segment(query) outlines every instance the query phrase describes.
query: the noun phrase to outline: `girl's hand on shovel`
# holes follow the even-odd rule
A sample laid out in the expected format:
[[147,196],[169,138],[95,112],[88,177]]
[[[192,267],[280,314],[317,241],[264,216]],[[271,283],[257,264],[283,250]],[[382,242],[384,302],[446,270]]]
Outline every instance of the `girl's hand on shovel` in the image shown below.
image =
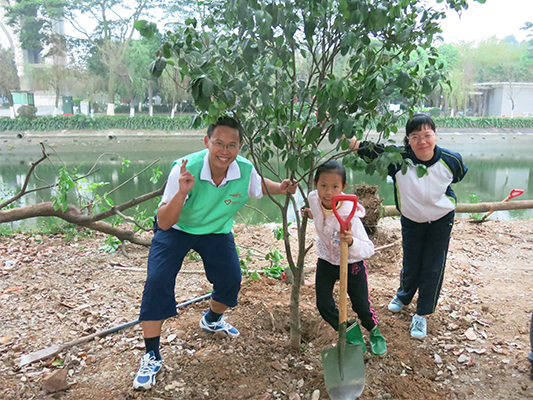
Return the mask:
[[339,233],[339,238],[341,242],[345,242],[349,244],[347,245],[350,246],[353,244],[353,235],[351,231],[351,221],[350,223],[347,230],[341,233]]

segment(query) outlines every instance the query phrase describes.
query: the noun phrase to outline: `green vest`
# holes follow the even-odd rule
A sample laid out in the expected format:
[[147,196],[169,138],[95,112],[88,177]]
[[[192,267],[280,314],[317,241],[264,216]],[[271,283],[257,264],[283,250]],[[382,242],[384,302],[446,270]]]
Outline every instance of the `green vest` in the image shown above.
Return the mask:
[[239,167],[241,175],[240,179],[230,180],[222,187],[216,187],[211,182],[199,179],[203,164],[203,160],[208,150],[206,149],[176,160],[171,167],[177,163],[181,165],[183,159],[188,159],[186,168],[195,178],[195,182],[182,209],[177,226],[183,231],[194,235],[215,234],[225,234],[231,232],[233,224],[233,217],[244,205],[248,199],[248,192],[251,174],[253,167],[251,162],[241,156],[237,156],[236,161]]

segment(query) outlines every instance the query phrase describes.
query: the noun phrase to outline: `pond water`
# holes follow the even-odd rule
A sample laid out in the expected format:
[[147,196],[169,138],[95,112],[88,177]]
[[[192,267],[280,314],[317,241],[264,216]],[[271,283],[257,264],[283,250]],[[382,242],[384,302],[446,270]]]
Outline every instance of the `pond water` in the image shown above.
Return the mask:
[[[100,195],[124,182],[154,161],[160,160],[145,173],[133,179],[111,195],[114,204],[120,204],[136,196],[158,189],[167,177],[173,160],[204,148],[203,135],[178,134],[162,136],[146,134],[104,134],[71,135],[67,133],[60,136],[27,135],[22,138],[14,138],[5,134],[0,139],[0,178],[1,198],[6,198],[19,189],[23,183],[31,162],[37,160],[41,154],[39,142],[44,141],[52,155],[53,164],[47,160],[38,166],[36,175],[31,178],[29,188],[44,186],[54,182],[58,167],[62,162],[82,175],[86,173],[97,163],[98,171],[87,178],[88,182],[110,182],[107,186],[98,190]],[[460,203],[470,203],[473,194],[484,202],[500,201],[507,197],[512,189],[523,189],[524,193],[519,199],[531,199],[533,184],[530,179],[533,174],[533,133],[453,133],[439,133],[439,146],[461,153],[469,170],[463,181],[453,186]],[[258,212],[252,208],[245,207],[241,212],[242,218],[248,223],[255,224],[265,222],[264,212],[271,220],[279,222],[279,209],[267,196],[260,200],[250,200],[249,205],[262,211]],[[390,179],[383,180],[378,176],[368,176],[360,172],[349,171],[348,182],[351,186],[362,182],[377,185],[385,206],[394,204],[392,183]],[[490,218],[508,219],[533,218],[533,210],[497,211]],[[19,205],[29,205],[49,200],[49,191],[39,191],[26,196],[19,201]],[[157,184],[150,182],[151,170],[157,166],[163,174]],[[153,213],[158,203],[154,200],[145,206],[147,213]],[[130,161],[129,167],[122,173],[122,158]],[[237,216],[236,222],[243,221]],[[399,135],[396,142],[402,141]],[[85,193],[89,197],[95,194]]]

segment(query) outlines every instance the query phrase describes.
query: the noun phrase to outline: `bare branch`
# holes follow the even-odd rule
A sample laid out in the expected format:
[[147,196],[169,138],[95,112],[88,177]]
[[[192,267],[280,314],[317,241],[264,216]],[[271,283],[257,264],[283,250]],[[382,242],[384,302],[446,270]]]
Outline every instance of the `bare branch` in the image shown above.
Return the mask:
[[26,194],[29,193],[26,189],[29,182],[30,176],[37,166],[39,164],[50,156],[45,151],[44,146],[41,141],[41,147],[43,155],[40,159],[35,162],[32,162],[29,170],[25,178],[25,180],[20,191],[16,195],[2,203],[0,203],[0,209],[1,209],[14,202],[22,197]]
[[134,175],[130,178],[118,186],[111,190],[108,194],[109,195],[123,186],[141,174],[153,165],[161,160],[162,159],[157,159],[151,163],[146,167],[142,170]]

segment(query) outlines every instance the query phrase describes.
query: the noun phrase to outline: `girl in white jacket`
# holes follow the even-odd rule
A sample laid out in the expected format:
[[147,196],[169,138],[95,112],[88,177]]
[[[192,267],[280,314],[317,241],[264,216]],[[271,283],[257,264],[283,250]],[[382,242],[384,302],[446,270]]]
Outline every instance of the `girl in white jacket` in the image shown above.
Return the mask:
[[[368,237],[360,219],[365,215],[364,207],[357,203],[357,208],[349,229],[340,234],[340,225],[332,210],[332,197],[343,192],[347,185],[345,168],[338,161],[330,160],[316,169],[314,180],[316,189],[310,193],[308,199],[310,208],[306,208],[303,212],[314,221],[318,236],[317,241],[317,249],[318,257],[316,277],[316,295],[317,307],[321,315],[334,329],[338,330],[339,312],[333,297],[333,290],[335,283],[339,278],[340,250],[340,242],[347,242],[349,247],[348,262],[348,294],[352,303],[352,308],[357,314],[363,326],[369,331],[371,350],[373,354],[383,356],[387,351],[386,341],[380,333],[375,312],[371,307],[368,292],[368,283],[366,266],[363,260],[374,254],[374,247],[372,242]],[[350,321],[347,331],[347,342],[355,344],[361,343],[365,350],[365,345],[359,324],[355,321]],[[343,218],[347,217],[354,205],[350,202],[341,202],[336,205],[339,215]]]

